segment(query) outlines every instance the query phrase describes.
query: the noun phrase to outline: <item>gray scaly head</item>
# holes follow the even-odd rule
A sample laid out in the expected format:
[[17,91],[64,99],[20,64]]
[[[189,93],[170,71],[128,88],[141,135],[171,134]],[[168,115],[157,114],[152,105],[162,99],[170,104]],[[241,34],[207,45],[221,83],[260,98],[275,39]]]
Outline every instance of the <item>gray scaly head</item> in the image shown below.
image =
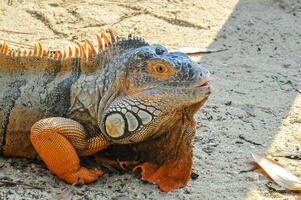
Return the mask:
[[[110,74],[110,81],[114,82],[107,91],[115,91],[102,100],[99,105],[98,124],[102,131],[108,139],[114,143],[125,144],[143,141],[151,137],[155,137],[167,131],[173,126],[175,121],[181,117],[185,111],[190,109],[190,115],[193,115],[199,107],[205,103],[210,93],[210,88],[208,84],[209,73],[208,70],[190,59],[187,55],[180,52],[170,52],[164,47],[160,45],[149,45],[141,42],[140,47],[132,48],[120,48],[119,55],[110,59],[106,65],[103,73]],[[124,39],[123,44],[117,42],[116,46],[123,46],[127,43]]]

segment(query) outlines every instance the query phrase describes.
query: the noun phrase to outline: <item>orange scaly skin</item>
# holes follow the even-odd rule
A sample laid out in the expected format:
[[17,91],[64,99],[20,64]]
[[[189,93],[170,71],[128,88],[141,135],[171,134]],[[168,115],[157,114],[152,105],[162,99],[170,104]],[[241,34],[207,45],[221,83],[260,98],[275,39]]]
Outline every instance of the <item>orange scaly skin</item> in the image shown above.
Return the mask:
[[[166,144],[160,150],[166,152],[164,153],[154,154],[153,157],[158,157],[155,159],[166,160],[162,163],[150,162],[146,162],[140,165],[136,166],[133,170],[134,172],[141,168],[141,174],[143,179],[158,185],[162,191],[169,192],[177,188],[180,188],[186,186],[191,176],[192,168],[192,143],[194,139],[195,135],[195,123],[191,116],[184,115],[182,119],[178,121],[176,126],[168,133],[164,143]],[[176,152],[172,153],[175,148]],[[165,159],[162,159],[164,155]]]
[[195,124],[193,116],[206,101],[210,93],[208,82],[209,73],[204,67],[193,61],[185,54],[178,52],[170,52],[164,47],[160,45],[150,45],[141,38],[130,36],[124,39],[117,39],[109,28],[107,34],[103,32],[97,36],[98,47],[94,46],[92,41],[86,39],[84,43],[77,42],[77,46],[66,51],[57,50],[53,51],[47,50],[39,42],[30,52],[10,49],[5,42],[0,47],[0,155],[33,158],[40,157],[51,172],[61,179],[70,184],[78,183],[87,184],[97,180],[104,173],[98,169],[89,169],[80,165],[80,157],[96,154],[96,160],[126,170],[130,170],[136,173],[140,170],[143,179],[158,185],[162,191],[168,192],[178,188],[186,186],[190,178],[192,169],[192,145],[195,134]]
[[[93,170],[85,168],[80,166],[80,161],[78,156],[78,152],[76,152],[75,147],[79,150],[82,149],[86,149],[89,144],[86,140],[85,135],[85,131],[83,127],[77,122],[69,119],[62,118],[56,117],[58,118],[47,118],[39,121],[32,126],[30,138],[33,145],[35,149],[39,154],[41,158],[47,166],[49,170],[68,183],[72,184],[79,180],[83,183],[90,183],[94,181],[103,174],[101,170]],[[101,145],[96,151],[98,151],[106,147],[105,142],[102,147]],[[86,152],[79,152],[80,155]]]

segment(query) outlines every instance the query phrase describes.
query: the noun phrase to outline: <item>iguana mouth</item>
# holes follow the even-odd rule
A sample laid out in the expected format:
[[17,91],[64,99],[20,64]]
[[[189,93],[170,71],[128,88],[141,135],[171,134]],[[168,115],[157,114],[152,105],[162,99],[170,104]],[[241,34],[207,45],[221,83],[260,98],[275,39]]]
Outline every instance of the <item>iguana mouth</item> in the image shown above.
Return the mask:
[[210,85],[209,80],[210,82],[209,78],[205,78],[199,81],[195,84],[193,84],[195,85],[191,87],[195,88],[209,87],[210,90]]
[[209,81],[207,81],[202,84],[196,87],[201,87],[210,86]]
[[210,85],[209,80],[205,80],[205,81],[200,82],[202,83],[196,84],[195,87],[194,85],[192,89],[202,89],[200,88],[204,89],[207,88],[210,92],[211,88]]

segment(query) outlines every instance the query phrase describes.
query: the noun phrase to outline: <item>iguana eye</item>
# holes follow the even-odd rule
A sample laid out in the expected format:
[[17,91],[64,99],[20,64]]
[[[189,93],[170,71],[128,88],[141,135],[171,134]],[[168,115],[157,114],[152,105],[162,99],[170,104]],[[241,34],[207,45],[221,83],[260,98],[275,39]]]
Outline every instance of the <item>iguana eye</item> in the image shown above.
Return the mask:
[[155,77],[160,79],[161,80],[167,80],[173,73],[174,75],[175,69],[167,63],[160,62],[156,61],[150,61],[148,64],[148,70],[149,74],[150,74]]
[[166,70],[165,66],[164,66],[160,64],[159,64],[155,66],[156,71],[159,73],[164,73]]

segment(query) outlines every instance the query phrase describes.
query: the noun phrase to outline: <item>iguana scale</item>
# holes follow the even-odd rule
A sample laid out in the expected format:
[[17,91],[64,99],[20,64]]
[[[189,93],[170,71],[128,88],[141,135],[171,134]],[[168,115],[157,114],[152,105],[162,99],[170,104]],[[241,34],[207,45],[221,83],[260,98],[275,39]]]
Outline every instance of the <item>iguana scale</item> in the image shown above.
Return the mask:
[[104,152],[111,148],[111,152],[125,163],[136,163],[133,170],[140,170],[143,179],[158,184],[163,191],[169,191],[186,185],[191,175],[192,163],[192,145],[195,133],[195,122],[192,115],[205,103],[210,93],[208,82],[209,73],[204,67],[193,61],[185,54],[178,52],[170,52],[164,47],[160,45],[150,45],[139,37],[117,38],[109,28],[106,33],[97,36],[98,49],[94,46],[90,40],[80,43],[73,49],[70,48],[66,51],[48,51],[39,43],[30,51],[10,49],[5,42],[0,47],[0,148],[2,156],[10,156],[32,158],[40,157],[51,171],[61,179],[71,184],[79,180],[86,184],[94,181],[104,173],[98,169],[89,169],[80,165],[79,157],[92,155],[98,152]]

